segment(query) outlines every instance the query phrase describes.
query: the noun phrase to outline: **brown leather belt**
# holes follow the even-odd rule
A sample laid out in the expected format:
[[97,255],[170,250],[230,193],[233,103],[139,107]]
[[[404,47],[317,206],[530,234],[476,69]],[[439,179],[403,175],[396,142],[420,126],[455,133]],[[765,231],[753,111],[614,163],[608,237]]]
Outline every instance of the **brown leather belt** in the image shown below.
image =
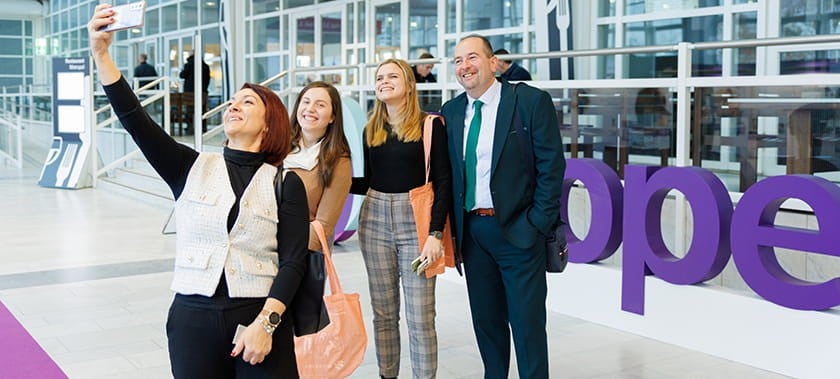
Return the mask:
[[470,214],[484,217],[493,216],[495,215],[495,211],[494,208],[478,208],[469,212]]

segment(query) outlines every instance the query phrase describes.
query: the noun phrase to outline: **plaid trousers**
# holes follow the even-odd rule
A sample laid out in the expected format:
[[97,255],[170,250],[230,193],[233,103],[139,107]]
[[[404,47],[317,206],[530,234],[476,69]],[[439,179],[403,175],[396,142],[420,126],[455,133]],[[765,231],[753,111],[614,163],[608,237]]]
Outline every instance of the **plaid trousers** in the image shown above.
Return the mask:
[[373,315],[374,336],[380,375],[387,377],[398,377],[400,363],[400,336],[399,323],[400,299],[399,288],[401,278],[405,304],[405,312],[408,323],[409,345],[413,378],[435,378],[437,369],[437,337],[435,327],[435,277],[428,279],[423,275],[419,276],[411,271],[411,263],[420,253],[416,228],[408,193],[383,193],[370,189],[362,205],[359,221],[359,241],[368,276]]

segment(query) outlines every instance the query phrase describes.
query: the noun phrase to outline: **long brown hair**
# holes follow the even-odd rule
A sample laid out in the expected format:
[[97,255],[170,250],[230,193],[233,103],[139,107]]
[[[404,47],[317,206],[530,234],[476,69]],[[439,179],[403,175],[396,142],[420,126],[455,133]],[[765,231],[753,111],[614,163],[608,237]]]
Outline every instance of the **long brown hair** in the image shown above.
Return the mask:
[[[393,64],[398,67],[406,84],[406,93],[398,114],[394,115],[395,122],[391,126],[401,142],[412,142],[419,141],[422,137],[421,125],[425,115],[420,107],[416,87],[416,81],[411,66],[404,60],[391,58],[380,63],[377,67],[376,73],[386,64]],[[365,127],[366,142],[370,147],[382,145],[386,141],[388,134],[384,127],[388,119],[387,106],[377,98]]]
[[265,117],[266,131],[260,147],[260,152],[265,154],[265,162],[277,166],[281,164],[290,150],[290,137],[289,118],[287,110],[280,98],[270,89],[264,86],[252,83],[244,83],[241,89],[250,89],[256,93],[262,101],[265,107]]
[[350,148],[344,132],[341,99],[337,89],[331,84],[321,81],[316,81],[309,84],[301,90],[295,102],[290,120],[291,130],[291,150],[295,151],[301,149],[302,130],[297,117],[297,112],[304,94],[312,88],[322,88],[326,90],[330,99],[333,121],[329,123],[322,139],[318,159],[321,173],[320,178],[322,186],[327,187],[331,182],[333,171],[337,164],[339,159],[345,157],[350,157]]

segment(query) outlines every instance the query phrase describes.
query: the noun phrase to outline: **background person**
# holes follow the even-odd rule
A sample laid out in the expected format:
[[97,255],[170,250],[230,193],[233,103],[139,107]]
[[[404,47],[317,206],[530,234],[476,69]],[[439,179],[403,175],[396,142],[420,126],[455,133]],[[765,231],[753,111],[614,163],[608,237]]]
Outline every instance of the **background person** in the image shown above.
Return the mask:
[[[139,55],[138,60],[138,65],[134,69],[134,78],[149,78],[158,76],[156,69],[151,64],[147,63],[147,54],[144,53]],[[147,84],[153,80],[140,80],[137,84],[141,87]],[[159,88],[156,85],[154,89]]]
[[366,194],[359,217],[359,241],[368,276],[373,314],[374,337],[380,376],[384,378],[397,378],[400,365],[400,281],[404,294],[412,371],[414,378],[436,378],[438,356],[435,323],[435,277],[427,278],[412,271],[411,262],[419,256],[432,262],[443,257],[442,235],[451,197],[450,176],[445,129],[439,118],[434,121],[431,148],[430,179],[433,183],[434,199],[429,235],[424,241],[421,249],[408,191],[426,184],[425,160],[422,139],[425,114],[419,106],[412,68],[404,60],[388,59],[378,65],[375,77],[375,102],[364,132],[365,178],[355,178],[351,192],[355,194]]
[[[91,51],[105,92],[116,114],[152,166],[169,186],[175,198],[175,209],[178,225],[172,289],[176,292],[167,319],[166,328],[172,373],[175,378],[298,378],[293,341],[293,320],[283,320],[284,313],[297,291],[304,270],[308,235],[308,214],[305,190],[299,177],[293,171],[287,174],[283,186],[282,203],[277,205],[274,182],[277,170],[290,148],[289,117],[279,97],[266,87],[247,83],[233,96],[223,118],[227,141],[223,153],[200,153],[174,140],[155,124],[141,106],[107,51],[113,39],[111,33],[98,31],[114,21],[111,5],[99,4],[88,26]],[[246,326],[233,345],[233,340],[238,325]]]
[[[497,67],[500,77],[508,81],[513,81],[532,80],[531,74],[523,67],[517,63],[510,60],[497,60],[498,64]],[[510,54],[507,50],[502,48],[493,52],[493,55],[506,55]]]
[[[441,103],[440,102],[440,95],[439,91],[427,90],[419,91],[418,96],[421,109],[427,112],[439,112]],[[436,83],[437,81],[436,76],[431,72],[434,66],[433,62],[413,65],[412,68],[416,83]],[[427,52],[423,52],[417,59],[430,59],[435,57]]]
[[[565,164],[556,114],[550,95],[544,91],[522,84],[516,89],[505,80],[496,81],[497,60],[487,39],[479,34],[462,38],[454,49],[455,78],[466,91],[443,105],[442,114],[446,119],[453,188],[453,211],[456,240],[462,254],[474,330],[484,366],[485,378],[508,378],[512,333],[520,378],[549,378],[546,327],[546,285],[544,239],[552,230],[558,214]],[[529,132],[535,163],[535,185],[531,185],[530,168],[523,161],[518,133],[513,121],[516,114]]]
[[[195,74],[194,71],[195,58],[193,53],[187,59],[179,75],[184,80],[182,93],[189,94],[194,93]],[[179,103],[182,104],[179,111],[184,113],[182,117],[187,121],[187,133],[192,133],[192,115],[194,111],[193,104],[192,95],[183,95]],[[207,109],[208,91],[210,79],[210,68],[202,59],[201,63],[202,81],[202,90],[201,113],[203,114]],[[202,131],[206,131],[206,120],[202,120]]]
[[[195,58],[193,53],[187,59],[179,75],[180,79],[184,79],[183,88],[183,92],[189,93],[194,92],[194,84],[195,80],[194,73],[194,64]],[[202,59],[201,63],[202,67],[201,69],[202,75],[202,91],[204,94],[208,93],[210,78],[210,68]]]
[[[350,189],[352,174],[349,144],[344,134],[341,98],[335,87],[323,81],[315,81],[304,87],[297,98],[291,120],[291,151],[284,161],[284,167],[296,173],[303,181],[307,194],[310,221],[318,220],[323,226],[328,242],[332,241],[336,224],[341,214]],[[308,248],[315,251],[323,251],[317,234],[310,225]]]

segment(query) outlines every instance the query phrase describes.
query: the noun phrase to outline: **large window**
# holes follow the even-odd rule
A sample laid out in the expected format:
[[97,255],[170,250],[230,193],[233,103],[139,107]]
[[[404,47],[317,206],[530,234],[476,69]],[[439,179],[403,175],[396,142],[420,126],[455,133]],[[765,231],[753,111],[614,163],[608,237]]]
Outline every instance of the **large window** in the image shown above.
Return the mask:
[[[780,6],[780,33],[782,37],[794,37],[827,34],[840,34],[840,1],[833,0],[811,1],[795,0],[797,1],[783,1]],[[812,72],[840,72],[840,50],[808,50],[782,53],[780,57],[780,74],[794,74]]]
[[409,59],[417,58],[422,52],[428,52],[437,56],[438,21],[437,12],[437,5],[435,1],[421,0],[410,0],[409,3]]
[[471,31],[485,29],[509,27],[515,27],[520,26],[523,22],[523,2],[519,0],[508,0],[504,1],[492,0],[464,0],[463,5],[463,31]]
[[[675,45],[681,42],[693,43],[714,41],[754,39],[758,37],[758,13],[753,1],[740,1],[731,5],[719,0],[678,1],[674,0],[626,0],[622,9],[616,9],[615,1],[601,0],[598,4],[597,48],[624,47],[637,47],[659,45]],[[676,76],[676,52],[649,54],[631,54],[620,59],[613,56],[597,57],[597,72],[593,75],[598,78],[648,78]],[[728,50],[705,50],[692,52],[692,75],[697,76],[752,75],[756,73],[756,51],[753,47]],[[615,22],[623,15],[628,21],[620,25]],[[693,15],[692,9],[697,9],[701,15]],[[732,14],[727,19],[726,14]]]
[[33,49],[32,22],[27,20],[0,20],[0,87],[7,87],[7,91],[14,92],[18,92],[21,86],[25,86],[33,83],[32,60],[34,56]]
[[[680,19],[669,19],[626,24],[625,46],[675,45],[680,42],[697,42],[721,40],[722,15],[709,16]],[[676,77],[677,65],[677,57],[675,53],[639,54],[631,54],[626,65],[626,78]],[[694,76],[720,76],[722,65],[720,51],[714,50],[695,51],[692,61]]]
[[274,51],[279,50],[281,45],[280,42],[281,37],[280,28],[280,20],[276,17],[269,17],[269,18],[254,20],[254,26],[253,33],[254,39],[252,47],[254,52]]
[[[629,15],[650,13],[675,11],[680,10],[712,7],[721,5],[722,0],[696,0],[692,1],[680,0],[625,0],[625,14]],[[614,3],[614,1],[609,2]]]
[[391,58],[404,58],[400,52],[401,25],[400,18],[400,3],[392,3],[375,7],[374,19],[375,25],[375,30],[374,34],[375,40],[375,52],[374,61],[376,62]]

